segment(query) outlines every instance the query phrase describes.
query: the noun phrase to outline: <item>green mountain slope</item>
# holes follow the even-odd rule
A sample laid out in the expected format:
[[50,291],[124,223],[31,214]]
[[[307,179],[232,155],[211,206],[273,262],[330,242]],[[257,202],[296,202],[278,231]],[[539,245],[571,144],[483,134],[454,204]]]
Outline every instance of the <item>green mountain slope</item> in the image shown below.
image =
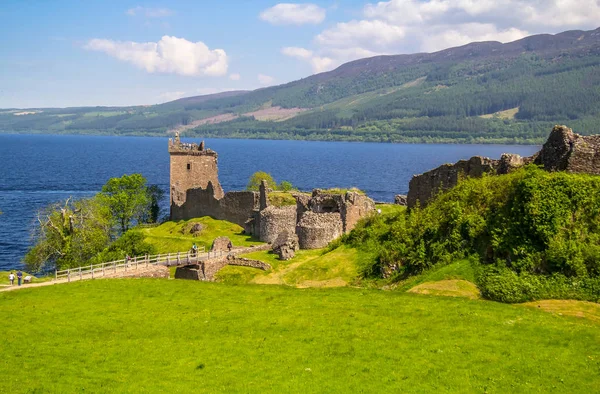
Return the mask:
[[0,130],[26,131],[45,130],[56,132],[106,132],[124,134],[160,134],[177,129],[190,135],[220,137],[430,142],[540,142],[554,123],[567,123],[581,134],[597,133],[600,114],[600,29],[592,31],[571,31],[553,35],[536,35],[506,44],[495,42],[480,42],[429,54],[381,56],[353,61],[333,70],[286,84],[248,92],[229,92],[216,95],[193,97],[159,105],[145,107],[52,109],[0,112]]

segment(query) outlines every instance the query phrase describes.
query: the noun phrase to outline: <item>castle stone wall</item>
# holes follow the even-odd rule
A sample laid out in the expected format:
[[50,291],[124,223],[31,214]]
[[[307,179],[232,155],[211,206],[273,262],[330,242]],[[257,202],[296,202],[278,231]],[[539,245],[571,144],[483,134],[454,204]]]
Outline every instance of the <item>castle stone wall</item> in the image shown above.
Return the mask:
[[253,211],[259,207],[259,193],[250,191],[233,191],[231,192],[227,192],[219,202],[220,213],[218,218],[235,223],[243,227],[245,223],[253,214]]
[[548,171],[565,171],[579,173],[600,174],[600,135],[588,136],[583,136],[576,134],[569,128],[565,126],[555,126],[548,139],[535,159],[535,163],[542,166]]
[[298,236],[299,244],[301,249],[316,249],[326,247],[329,243],[343,234],[343,225],[340,213],[317,213],[310,211],[304,213],[301,218],[296,227],[296,233]]
[[462,160],[454,164],[446,164],[422,174],[413,176],[409,184],[408,207],[415,207],[418,202],[422,208],[438,193],[456,186],[460,179],[466,177],[481,177],[484,173],[497,174],[506,174],[513,170],[532,163],[542,166],[546,171],[563,171],[594,174],[600,175],[600,135],[590,136],[583,136],[576,134],[568,127],[556,125],[552,130],[548,139],[540,151],[530,157],[523,157],[513,154],[503,154],[500,160],[495,160],[477,156],[467,160]]
[[373,200],[364,195],[354,192],[346,192],[343,208],[341,212],[343,224],[343,232],[346,233],[351,231],[359,220],[375,210],[375,205]]
[[297,216],[296,206],[287,206],[281,207],[269,206],[259,213],[260,217],[259,221],[260,231],[259,238],[261,241],[270,243],[274,241],[280,233],[286,231],[294,233],[296,228]]

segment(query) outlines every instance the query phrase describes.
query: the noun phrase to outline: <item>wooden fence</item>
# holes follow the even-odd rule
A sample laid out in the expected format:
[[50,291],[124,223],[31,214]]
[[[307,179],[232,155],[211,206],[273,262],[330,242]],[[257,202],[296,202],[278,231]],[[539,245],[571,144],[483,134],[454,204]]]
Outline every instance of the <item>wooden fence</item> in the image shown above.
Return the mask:
[[212,252],[205,252],[205,248],[201,247],[196,253],[190,252],[180,252],[164,254],[137,256],[127,260],[123,259],[106,263],[96,264],[63,270],[55,270],[55,281],[67,279],[67,282],[74,280],[92,279],[122,272],[128,272],[155,265],[174,266],[193,264],[198,262],[220,257],[225,256],[229,253],[224,251]]

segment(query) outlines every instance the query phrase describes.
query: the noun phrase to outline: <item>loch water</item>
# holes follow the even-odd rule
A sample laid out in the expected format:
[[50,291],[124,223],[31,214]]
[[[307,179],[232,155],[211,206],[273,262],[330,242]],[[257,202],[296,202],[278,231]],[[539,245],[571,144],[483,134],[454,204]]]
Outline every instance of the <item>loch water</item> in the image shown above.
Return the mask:
[[[0,271],[22,267],[21,261],[31,243],[30,235],[38,210],[51,203],[63,200],[69,197],[80,198],[95,195],[109,178],[134,173],[142,173],[150,184],[157,184],[169,192],[169,157],[167,149],[167,138],[99,136],[73,136],[0,134],[0,212]],[[476,155],[498,158],[507,152],[530,156],[540,148],[535,146],[485,145],[405,144],[254,140],[206,139],[206,146],[218,152],[219,177],[225,191],[243,190],[251,174],[259,170],[271,173],[277,181],[287,180],[301,190],[335,187],[358,187],[376,201],[393,201],[394,194],[407,194],[410,177],[441,165]],[[164,214],[168,213],[168,201],[164,201]],[[187,142],[198,142],[198,140],[183,139]]]

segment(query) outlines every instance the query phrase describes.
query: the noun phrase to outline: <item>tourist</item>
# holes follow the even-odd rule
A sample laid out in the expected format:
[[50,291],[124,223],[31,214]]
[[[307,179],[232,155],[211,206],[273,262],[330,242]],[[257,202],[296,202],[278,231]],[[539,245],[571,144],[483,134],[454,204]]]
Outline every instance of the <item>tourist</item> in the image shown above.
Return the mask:
[[23,273],[20,270],[17,272],[18,286],[21,286],[22,282]]
[[233,246],[231,241],[230,240],[227,246],[229,252],[231,252]]
[[9,275],[9,277],[10,285],[13,286],[14,284],[14,282],[15,276],[13,272],[12,271]]
[[198,248],[196,244],[197,243],[193,243],[192,250],[194,256],[198,254],[197,253]]

